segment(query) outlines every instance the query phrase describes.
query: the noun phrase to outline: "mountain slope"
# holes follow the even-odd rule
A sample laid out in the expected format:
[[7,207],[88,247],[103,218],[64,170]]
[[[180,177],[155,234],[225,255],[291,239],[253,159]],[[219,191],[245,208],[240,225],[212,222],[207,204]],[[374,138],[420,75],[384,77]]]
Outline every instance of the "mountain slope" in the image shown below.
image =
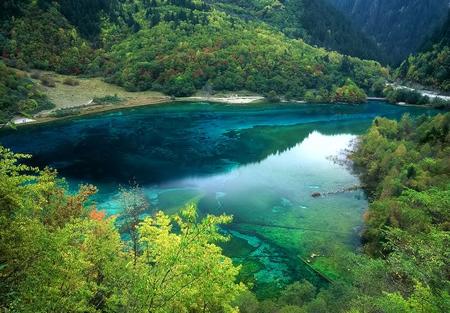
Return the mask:
[[32,114],[44,109],[50,109],[54,106],[50,101],[28,77],[24,76],[9,68],[2,62],[0,60],[0,130],[3,126],[3,125],[10,122],[12,118],[19,114],[23,115]]
[[327,0],[351,19],[356,26],[360,28],[363,32],[375,40],[383,51],[387,54],[391,63],[399,63],[403,60],[411,53],[416,52],[424,41],[439,27],[443,24],[449,4],[449,0],[382,0],[372,1],[350,0]]
[[378,60],[382,59],[382,55],[376,44],[365,35],[359,31],[355,29],[351,22],[340,12],[323,0],[252,0],[248,1],[240,0],[221,0],[217,1],[207,1],[211,5],[232,15],[248,20],[256,20],[263,21],[286,34],[289,38],[303,39],[309,44],[321,46],[345,54],[367,59],[374,59]]
[[424,45],[424,50],[419,54],[410,56],[408,59],[403,62],[396,72],[396,76],[401,79],[429,86],[443,91],[450,92],[450,12],[447,21],[442,28],[435,33],[431,40]]
[[[301,98],[312,92],[317,101],[330,101],[336,88],[344,85],[349,78],[368,92],[375,80],[388,74],[379,64],[373,61],[363,61],[313,47],[300,40],[291,39],[260,22],[246,21],[211,8],[191,9],[189,5],[168,6],[160,3],[150,11],[145,12],[142,29],[111,49],[105,61],[106,74],[110,81],[132,90],[154,89],[177,95],[188,95],[208,85],[216,90],[236,90],[245,89],[261,93],[269,93],[286,94],[290,97]],[[158,20],[158,24],[152,23],[152,27],[144,27],[145,20]]]
[[[33,2],[22,8],[17,18],[7,20],[8,27],[3,28],[4,39],[0,43],[4,57],[11,65],[23,68],[34,67],[66,73],[99,75],[130,90],[160,90],[173,95],[189,95],[206,86],[218,90],[235,90],[244,89],[266,94],[281,94],[297,98],[307,97],[316,101],[328,101],[334,98],[334,92],[343,85],[351,86],[353,82],[368,92],[376,79],[387,77],[387,71],[376,62],[347,57],[310,46],[301,40],[293,40],[259,20],[246,21],[235,15],[230,15],[200,0],[141,0],[119,1],[113,6],[99,6],[103,0],[73,2],[64,0],[56,4],[44,0],[37,3]],[[87,12],[93,6],[89,25],[83,24],[84,16],[80,12]],[[80,14],[66,13],[66,8],[76,9]],[[94,31],[85,33],[89,29]]]

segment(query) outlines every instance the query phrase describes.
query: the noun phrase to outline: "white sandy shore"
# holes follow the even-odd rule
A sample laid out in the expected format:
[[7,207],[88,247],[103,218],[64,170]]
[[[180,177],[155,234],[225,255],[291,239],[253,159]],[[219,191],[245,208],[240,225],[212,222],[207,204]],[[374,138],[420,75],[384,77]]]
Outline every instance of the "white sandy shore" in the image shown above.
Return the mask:
[[13,125],[14,124],[17,125],[29,123],[37,121],[34,119],[26,118],[22,117],[18,117],[12,120]]
[[183,98],[187,100],[204,101],[219,102],[223,103],[236,104],[246,104],[251,103],[257,101],[263,100],[265,98],[262,96],[239,96],[235,95],[237,96],[226,96],[222,97],[208,96],[195,96]]

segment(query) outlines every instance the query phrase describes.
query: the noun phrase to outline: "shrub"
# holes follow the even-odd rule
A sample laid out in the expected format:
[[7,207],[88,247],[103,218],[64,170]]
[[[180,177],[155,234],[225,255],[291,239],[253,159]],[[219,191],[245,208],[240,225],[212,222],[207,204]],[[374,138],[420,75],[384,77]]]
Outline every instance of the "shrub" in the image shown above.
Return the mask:
[[42,75],[40,79],[42,85],[46,86],[47,87],[56,87],[56,83],[54,79],[51,76],[47,75]]
[[121,102],[123,100],[115,94],[116,95],[109,95],[101,97],[96,97],[92,100],[96,104],[116,104]]
[[79,114],[81,112],[80,109],[76,108],[61,108],[56,110],[51,113],[51,116],[56,117],[63,117],[75,115]]
[[266,96],[267,100],[271,102],[280,102],[280,99],[276,92],[273,90],[271,90]]
[[75,78],[68,77],[63,80],[63,84],[71,86],[78,86],[80,84],[78,80],[74,79]]
[[34,79],[35,79],[39,80],[41,77],[41,72],[37,71],[33,71],[30,75],[31,78]]
[[357,86],[354,82],[349,79],[348,79],[345,84],[341,87],[336,89],[333,98],[334,102],[356,103],[366,102],[367,100],[367,96],[363,90]]

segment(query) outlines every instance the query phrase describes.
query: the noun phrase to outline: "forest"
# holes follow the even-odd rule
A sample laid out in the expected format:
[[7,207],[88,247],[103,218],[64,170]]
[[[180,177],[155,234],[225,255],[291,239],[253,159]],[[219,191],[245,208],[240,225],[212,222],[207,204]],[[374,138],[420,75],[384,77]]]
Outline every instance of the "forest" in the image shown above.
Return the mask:
[[[7,10],[19,12],[14,20],[3,17],[2,37],[0,41],[0,47],[7,65],[23,69],[32,68],[55,71],[67,74],[98,75],[105,77],[107,81],[123,86],[129,90],[157,90],[174,96],[187,96],[207,86],[217,91],[225,90],[234,91],[243,89],[264,94],[274,93],[291,98],[313,98],[317,101],[329,101],[335,98],[334,92],[350,79],[369,95],[376,79],[387,79],[388,71],[375,61],[366,61],[311,46],[301,39],[291,39],[281,32],[259,20],[245,20],[219,10],[203,1],[117,1],[113,2],[91,1],[84,2],[60,1],[56,4],[42,0],[36,3],[24,1],[22,6],[11,5]],[[85,24],[84,19],[91,21]]]
[[438,29],[435,33],[423,46],[422,52],[416,55],[412,55],[404,61],[396,71],[396,76],[402,79],[412,82],[432,87],[449,93],[450,89],[450,14],[446,22],[442,28]]
[[22,77],[13,70],[9,68],[0,61],[0,124],[6,123],[19,113],[26,116],[47,109],[53,108],[53,105],[46,95],[39,91],[36,85],[27,77]]

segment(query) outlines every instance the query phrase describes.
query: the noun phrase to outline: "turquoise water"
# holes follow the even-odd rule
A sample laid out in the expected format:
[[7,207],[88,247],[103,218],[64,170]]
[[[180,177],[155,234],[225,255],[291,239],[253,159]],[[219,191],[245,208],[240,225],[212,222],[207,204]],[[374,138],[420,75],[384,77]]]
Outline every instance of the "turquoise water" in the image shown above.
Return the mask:
[[[72,187],[84,182],[94,183],[100,190],[96,198],[99,208],[111,214],[120,214],[117,196],[117,187],[135,181],[143,187],[151,205],[151,209],[175,213],[186,203],[196,202],[201,213],[233,214],[233,223],[222,230],[232,235],[232,240],[223,246],[225,253],[243,267],[240,278],[251,285],[260,296],[270,295],[294,280],[307,279],[319,286],[339,277],[333,266],[336,256],[359,248],[359,235],[362,225],[361,217],[368,203],[362,190],[353,187],[360,185],[358,179],[349,168],[335,159],[343,159],[343,153],[357,136],[369,127],[372,119],[378,115],[396,118],[407,112],[412,115],[436,113],[432,110],[395,106],[380,102],[372,102],[356,106],[346,105],[288,104],[230,105],[203,103],[178,103],[127,110],[61,121],[45,125],[23,127],[16,131],[9,131],[0,133],[0,143],[16,151],[33,154],[32,164],[40,166],[50,165],[66,178]],[[311,197],[314,192],[322,193],[322,197]]]

